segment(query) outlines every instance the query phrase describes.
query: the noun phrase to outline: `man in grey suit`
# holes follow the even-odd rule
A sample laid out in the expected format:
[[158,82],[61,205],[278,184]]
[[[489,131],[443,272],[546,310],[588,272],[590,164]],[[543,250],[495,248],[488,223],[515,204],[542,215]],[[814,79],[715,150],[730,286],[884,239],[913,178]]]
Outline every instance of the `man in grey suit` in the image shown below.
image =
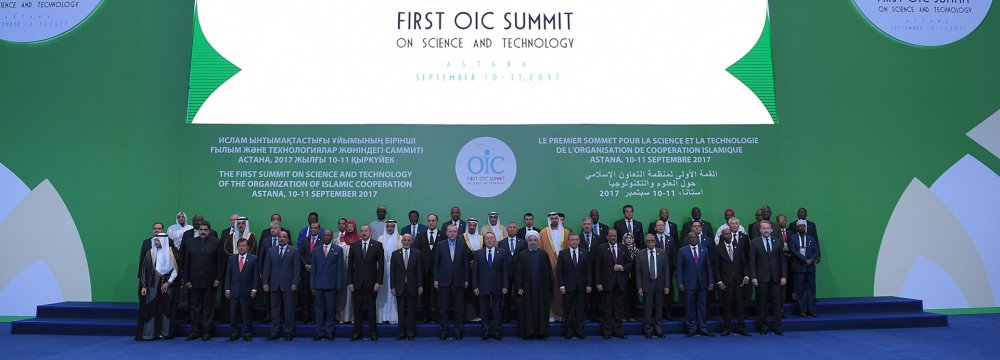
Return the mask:
[[669,258],[666,251],[657,247],[657,237],[651,233],[645,235],[646,249],[639,251],[635,259],[636,275],[636,287],[638,291],[638,296],[644,297],[644,323],[643,328],[646,339],[655,335],[660,338],[665,337],[662,326],[663,314],[663,301],[665,296],[669,294]]
[[[227,341],[236,341],[241,335],[245,341],[251,341],[253,333],[251,312],[252,306],[252,300],[257,295],[258,275],[257,257],[253,254],[248,254],[249,248],[248,239],[240,239],[237,244],[238,254],[233,255],[229,260],[225,278],[225,297],[230,300],[229,306],[231,335]],[[237,321],[242,318],[242,323]]]
[[282,230],[279,235],[279,245],[270,249],[263,270],[263,291],[268,292],[271,300],[271,330],[267,340],[277,339],[282,332],[286,341],[291,341],[294,335],[294,315],[295,309],[294,294],[298,290],[302,265],[297,248],[289,245],[290,237],[287,231]]
[[322,244],[315,247],[311,254],[311,270],[309,276],[312,286],[310,295],[314,296],[316,334],[313,340],[317,341],[326,338],[330,340],[335,340],[335,316],[337,312],[336,296],[337,292],[344,284],[344,271],[342,247],[332,244],[334,233],[329,229],[325,229],[322,236]]
[[784,335],[781,328],[782,306],[782,287],[786,285],[787,275],[787,265],[783,253],[783,244],[781,239],[772,237],[772,224],[766,220],[762,220],[759,225],[761,236],[751,241],[749,260],[749,269],[751,282],[757,289],[756,295],[758,312],[757,327],[762,336],[767,333],[766,323],[767,313],[770,307],[773,320],[772,329],[776,335]]

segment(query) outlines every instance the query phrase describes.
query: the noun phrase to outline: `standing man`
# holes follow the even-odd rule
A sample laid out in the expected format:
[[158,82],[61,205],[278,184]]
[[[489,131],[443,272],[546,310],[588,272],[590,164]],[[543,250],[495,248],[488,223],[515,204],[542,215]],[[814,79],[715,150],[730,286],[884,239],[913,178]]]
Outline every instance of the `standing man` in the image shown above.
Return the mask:
[[501,298],[508,293],[509,273],[508,265],[509,261],[507,252],[499,250],[496,246],[496,235],[492,232],[487,232],[484,236],[484,248],[474,252],[474,261],[472,267],[472,281],[473,293],[478,297],[482,330],[482,340],[486,340],[491,337],[501,340],[502,336],[500,324],[501,318]]
[[[702,229],[699,233],[699,235],[706,234],[713,234],[713,228],[710,222],[707,221],[702,218],[702,213],[699,207],[693,207],[691,210],[691,220],[683,224],[682,230],[682,234],[686,234],[693,231],[694,223],[700,223]],[[706,242],[700,240],[700,245],[705,246],[709,246]]]
[[527,231],[534,231],[539,232],[542,230],[534,226],[534,216],[532,212],[528,212],[523,215],[523,221],[524,227],[520,228],[516,234],[518,238],[525,239]]
[[[665,279],[667,288],[672,288],[674,272],[676,267],[675,261],[678,247],[677,240],[669,235],[666,228],[666,223],[662,220],[658,220],[653,223],[653,230],[652,234],[656,240],[656,247],[664,250],[666,258],[668,259],[668,272]],[[664,295],[663,308],[664,318],[673,322],[672,309],[674,302],[674,292],[670,292]]]
[[347,233],[348,225],[348,220],[345,218],[339,218],[338,221],[338,231],[335,235],[335,240],[339,240],[334,242],[336,243]]
[[233,342],[241,337],[246,341],[251,341],[253,335],[251,310],[253,306],[252,299],[257,295],[258,277],[257,256],[249,253],[249,240],[240,238],[237,245],[238,253],[228,259],[225,282],[225,297],[230,300],[229,314],[231,334],[227,341]]
[[[732,209],[726,209],[724,212],[724,220],[723,226],[720,226],[716,231],[714,238],[714,244],[718,245],[721,242],[720,237],[723,229],[729,227],[729,223],[730,219],[734,218],[735,214]],[[738,226],[738,232],[745,232],[745,230],[742,226]]]
[[335,340],[336,316],[338,308],[336,300],[337,291],[342,288],[345,281],[342,248],[333,242],[334,234],[327,228],[323,233],[321,246],[317,247],[311,254],[311,269],[309,273],[309,281],[312,286],[310,293],[314,296],[316,322],[316,334],[313,340],[318,341],[325,338],[331,340]]
[[[638,295],[644,299],[644,323],[643,328],[646,339],[654,336],[661,338],[665,336],[663,332],[662,323],[663,300],[664,296],[669,295],[669,258],[665,250],[657,247],[657,237],[651,233],[646,235],[645,242],[646,248],[640,251],[636,258],[636,286]],[[658,219],[656,223],[662,224],[662,220]]]
[[599,237],[603,237],[607,232],[609,228],[607,225],[599,222],[599,218],[600,216],[598,211],[595,207],[589,211],[589,217],[592,221],[593,230],[595,235]]
[[309,230],[305,238],[300,241],[298,252],[302,258],[300,260],[303,265],[302,282],[301,281],[303,291],[299,292],[299,297],[298,301],[302,307],[302,317],[303,323],[308,324],[313,323],[315,307],[313,301],[315,297],[312,289],[311,278],[312,264],[313,254],[316,248],[323,245],[322,235],[326,233],[326,229],[321,230],[319,222],[309,223]]
[[[581,222],[582,233],[580,235],[581,240],[580,247],[588,251],[588,255],[598,253],[599,246],[607,242],[605,235],[598,235],[596,231],[602,231],[606,236],[607,230],[607,226],[602,224],[594,226],[594,221],[592,217],[584,217]],[[585,295],[586,311],[586,318],[596,323],[600,317],[601,305],[600,293],[596,291],[592,291]],[[594,256],[587,256],[590,260],[589,268],[593,269],[593,262]],[[596,209],[591,209],[591,215],[597,215]],[[602,225],[604,230],[600,230]]]
[[623,333],[624,308],[624,293],[628,279],[627,273],[632,270],[633,265],[626,253],[623,245],[617,243],[617,229],[609,229],[607,233],[608,242],[600,246],[595,261],[595,282],[597,291],[602,293],[604,313],[601,330],[604,339],[609,339],[613,336],[623,339],[627,338]]
[[173,285],[178,273],[174,247],[170,247],[168,234],[162,232],[162,223],[159,232],[151,239],[149,249],[144,252],[139,264],[140,299],[139,306],[139,317],[135,340],[147,340],[168,339],[173,337],[176,305],[176,289]]
[[658,219],[650,222],[649,227],[647,233],[653,233],[656,231],[655,226],[656,221],[663,221],[665,225],[663,233],[668,234],[672,238],[676,240],[678,235],[678,228],[676,223],[669,221],[669,208],[660,208],[658,215]]
[[720,299],[722,307],[722,336],[728,336],[733,328],[732,322],[734,307],[737,321],[734,331],[743,336],[749,336],[745,329],[744,288],[749,282],[749,275],[746,257],[746,250],[750,243],[744,240],[740,244],[734,241],[735,237],[732,231],[733,224],[738,225],[738,220],[733,222],[734,217],[729,220],[730,227],[721,227],[722,231],[720,235],[721,241],[718,246],[718,250],[715,254],[713,261],[716,284],[720,291]]
[[375,301],[378,293],[381,288],[385,270],[384,252],[382,244],[371,238],[371,225],[361,225],[361,239],[350,246],[346,280],[348,289],[352,294],[352,300],[354,307],[354,331],[351,341],[359,340],[362,336],[362,320],[366,314],[368,318],[368,330],[371,341],[377,341],[377,317]]
[[520,317],[519,324],[519,335],[525,339],[546,339],[548,335],[548,318],[553,297],[553,281],[552,266],[549,262],[549,255],[538,246],[540,235],[533,230],[526,233],[528,250],[518,255],[514,285],[521,304],[518,308]]
[[209,237],[209,226],[207,222],[199,225],[199,237],[186,244],[188,250],[184,252],[184,264],[181,268],[184,272],[185,286],[189,289],[192,329],[186,340],[191,340],[201,337],[204,342],[210,340],[214,332],[213,316],[217,289],[224,278],[225,258],[221,256],[219,240],[213,237]]
[[279,243],[277,248],[271,248],[263,268],[263,291],[268,292],[271,299],[271,330],[267,340],[275,340],[283,333],[286,341],[291,341],[294,335],[295,293],[299,287],[301,275],[301,259],[297,249],[290,245],[290,235],[285,231],[281,231],[279,235]]
[[459,235],[466,232],[466,225],[465,221],[461,220],[461,211],[459,207],[455,206],[450,209],[450,215],[451,219],[447,222],[442,225],[442,230],[446,231],[448,225],[455,225]]
[[755,222],[749,225],[749,235],[750,239],[755,239],[760,237],[760,226],[759,228],[760,223],[763,219],[762,215],[763,211],[762,209],[757,209],[755,212]]
[[425,324],[430,322],[434,318],[436,299],[433,289],[433,278],[434,250],[436,244],[447,239],[442,231],[437,228],[438,218],[436,214],[432,213],[427,215],[426,219],[427,223],[427,229],[416,236],[416,241],[413,247],[420,251],[420,255],[422,259],[423,282],[422,286],[425,290],[420,296],[422,316]]
[[[297,239],[297,244],[301,245],[303,243],[303,239],[307,237],[310,232],[310,224],[315,223],[319,223],[319,216],[317,212],[313,211],[308,214],[307,219],[307,225],[300,230]],[[319,228],[322,230],[322,227]]]
[[[549,263],[552,267],[549,272],[554,275],[556,273],[557,255],[562,250],[568,248],[568,239],[571,231],[564,228],[562,220],[556,211],[548,214],[549,225],[540,232],[539,246],[549,257]],[[553,294],[551,307],[550,322],[562,319],[563,312],[562,303],[562,297],[557,287],[553,286],[552,290]],[[553,278],[549,283],[555,285],[557,279]]]
[[376,209],[376,219],[372,221],[369,225],[372,230],[372,239],[380,239],[385,232],[386,228],[386,221],[387,207],[383,204],[379,204]]
[[[258,249],[257,256],[259,264],[261,264],[256,267],[258,275],[262,274],[263,265],[267,260],[267,256],[270,252],[270,249],[278,247],[281,230],[290,233],[290,232],[282,227],[280,221],[276,221],[272,220],[268,232],[262,235]],[[268,324],[271,320],[271,304],[269,296],[262,296],[264,301],[265,318],[261,321]]]
[[516,258],[519,253],[527,249],[527,243],[521,238],[516,237],[518,230],[517,222],[512,221],[507,224],[507,237],[499,241],[498,248],[502,251],[508,253],[507,260],[508,281],[505,287],[510,290],[503,295],[502,304],[502,319],[503,323],[509,323],[516,313],[515,300],[512,289],[512,285],[515,271]]
[[488,224],[484,225],[480,230],[480,235],[484,237],[487,232],[493,232],[498,240],[507,237],[507,233],[505,227],[500,221],[498,212],[493,211],[488,214]]
[[692,337],[697,332],[704,336],[714,336],[707,328],[706,318],[707,306],[707,292],[713,290],[714,277],[712,270],[710,252],[706,247],[699,244],[699,236],[693,231],[688,234],[688,246],[679,249],[677,259],[677,279],[679,290],[684,292],[685,302],[686,325],[688,329],[687,336]]
[[758,313],[757,326],[761,335],[766,335],[767,331],[766,323],[768,310],[772,312],[772,329],[776,335],[784,335],[781,328],[782,308],[781,298],[782,288],[786,284],[787,272],[787,266],[782,253],[782,244],[780,239],[773,238],[771,225],[770,221],[762,220],[760,224],[761,237],[752,240],[749,258],[749,270],[751,281],[757,290],[756,294]]
[[[565,332],[564,336],[567,340],[573,337],[585,339],[583,324],[588,315],[586,298],[592,293],[593,275],[590,256],[590,252],[580,246],[580,234],[572,234],[569,238],[569,247],[560,252],[557,265],[557,275],[559,290],[563,298],[565,318]],[[589,222],[584,220],[584,231],[593,230],[585,225]]]
[[641,222],[634,220],[634,210],[632,205],[625,205],[623,208],[623,212],[624,218],[619,220],[614,223],[614,228],[618,236],[623,238],[625,233],[631,233],[634,239],[643,239],[643,231]]
[[175,250],[179,250],[182,248],[183,234],[189,230],[194,230],[193,226],[187,224],[187,215],[183,212],[179,212],[176,216],[176,223],[168,228],[168,236],[171,243]]
[[463,322],[465,301],[464,296],[464,290],[469,286],[468,275],[470,254],[469,249],[458,241],[458,226],[449,223],[446,228],[447,239],[435,246],[434,255],[433,271],[434,287],[437,291],[440,330],[440,339],[445,340],[448,336],[448,313],[449,307],[453,307],[452,316],[456,330],[455,340],[462,340],[464,333]]
[[[399,232],[400,235],[410,234],[413,240],[415,241],[419,234],[426,232],[427,226],[419,223],[419,218],[420,216],[418,210],[409,210],[408,216],[409,224],[405,226],[400,227]],[[346,219],[345,224],[346,226]]]
[[815,317],[815,305],[816,301],[815,296],[815,283],[816,259],[819,253],[819,244],[817,240],[807,233],[808,225],[807,220],[801,219],[796,222],[797,234],[792,237],[790,244],[793,259],[791,268],[794,278],[795,295],[799,308],[799,316],[802,317],[808,316]]
[[423,280],[424,268],[420,250],[412,249],[413,237],[410,233],[402,235],[401,248],[392,252],[390,264],[390,278],[389,285],[392,294],[396,299],[398,316],[399,332],[398,340],[406,339],[412,342],[415,338],[416,332],[416,305],[418,297],[423,293]]
[[[391,276],[391,256],[393,252],[401,247],[401,239],[397,232],[397,222],[394,220],[385,220],[385,232],[377,240],[383,246],[384,276],[381,283],[385,284],[389,283]],[[395,325],[398,321],[398,314],[396,298],[391,292],[380,291],[376,297],[376,302],[378,322],[387,322]]]
[[[265,239],[270,237],[271,229],[270,224],[276,221],[280,224],[282,220],[281,214],[276,213],[272,214],[268,223],[269,226],[261,231],[260,235],[258,238],[261,242],[261,246]],[[274,234],[274,238],[277,239],[277,234]],[[288,230],[283,228],[282,228],[278,230]]]

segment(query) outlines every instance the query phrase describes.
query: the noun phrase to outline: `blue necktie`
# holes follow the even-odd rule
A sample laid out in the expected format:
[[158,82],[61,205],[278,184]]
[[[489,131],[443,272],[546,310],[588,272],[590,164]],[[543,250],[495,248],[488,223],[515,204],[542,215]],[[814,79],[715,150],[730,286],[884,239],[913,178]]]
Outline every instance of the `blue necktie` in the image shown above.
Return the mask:
[[492,254],[492,250],[488,250],[487,254],[487,258],[488,266],[491,267],[492,267],[493,259]]

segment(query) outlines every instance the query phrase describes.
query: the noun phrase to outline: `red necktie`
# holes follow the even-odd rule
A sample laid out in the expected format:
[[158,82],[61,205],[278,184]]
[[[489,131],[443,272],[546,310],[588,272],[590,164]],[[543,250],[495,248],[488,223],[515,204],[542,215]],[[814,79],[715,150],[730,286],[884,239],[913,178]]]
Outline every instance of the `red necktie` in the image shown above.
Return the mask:
[[782,229],[782,235],[783,243],[787,243],[787,239],[785,229]]
[[242,255],[239,260],[239,271],[242,272],[244,265],[244,258]]
[[310,252],[312,252],[314,249],[316,241],[316,237],[312,237],[311,240],[310,248]]
[[327,256],[328,255],[329,247],[330,246],[326,245],[324,247],[324,256]]

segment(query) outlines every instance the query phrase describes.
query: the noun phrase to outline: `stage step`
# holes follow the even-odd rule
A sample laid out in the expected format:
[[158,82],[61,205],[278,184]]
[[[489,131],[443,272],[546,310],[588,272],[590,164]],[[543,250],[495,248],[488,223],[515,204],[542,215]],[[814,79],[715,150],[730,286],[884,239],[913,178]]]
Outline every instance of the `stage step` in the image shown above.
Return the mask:
[[[787,331],[800,331],[948,326],[947,316],[923,312],[922,301],[895,297],[877,297],[873,298],[852,298],[820,299],[817,304],[818,318],[801,318],[795,315],[795,305],[786,304],[783,328]],[[15,334],[100,335],[134,336],[137,310],[135,303],[110,303],[65,302],[38,306],[36,318],[18,321],[11,323],[11,332]],[[685,330],[682,322],[683,308],[675,306],[673,313],[677,321],[664,321],[664,331],[670,334],[682,334]],[[418,324],[418,337],[438,337],[438,324]],[[312,337],[315,333],[315,326],[298,323],[295,334],[299,337]],[[381,337],[396,337],[398,329],[396,325],[381,324],[378,329]],[[626,322],[624,331],[629,335],[642,335],[642,322]],[[720,310],[713,307],[709,326],[717,333],[721,328]],[[338,337],[348,337],[353,331],[353,324],[338,324],[337,332]],[[600,324],[588,322],[584,325],[587,336],[599,336]],[[217,322],[215,335],[223,337],[230,334],[228,323]],[[479,336],[480,324],[465,324],[466,336],[473,337]],[[747,329],[753,333],[756,328],[754,324],[755,311],[748,307],[747,316]],[[255,323],[255,336],[266,336],[269,330],[269,324]],[[550,336],[557,337],[563,334],[563,323],[553,323],[550,327]],[[184,337],[190,332],[190,324],[180,322],[177,327],[177,337]],[[516,336],[517,324],[504,324],[504,336]]]

